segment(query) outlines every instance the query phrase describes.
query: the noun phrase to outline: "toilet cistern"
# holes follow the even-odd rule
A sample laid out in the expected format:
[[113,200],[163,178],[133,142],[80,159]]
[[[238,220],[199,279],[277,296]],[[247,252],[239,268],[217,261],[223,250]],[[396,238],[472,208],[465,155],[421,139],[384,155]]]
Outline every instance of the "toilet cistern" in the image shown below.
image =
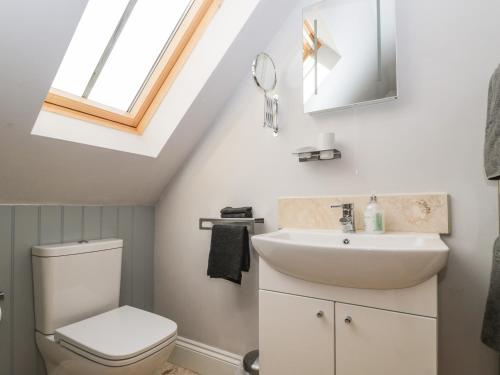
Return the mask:
[[342,231],[345,233],[354,233],[355,231],[354,203],[347,203],[345,204],[335,205],[331,205],[330,208],[342,208],[342,216],[339,220],[342,226]]

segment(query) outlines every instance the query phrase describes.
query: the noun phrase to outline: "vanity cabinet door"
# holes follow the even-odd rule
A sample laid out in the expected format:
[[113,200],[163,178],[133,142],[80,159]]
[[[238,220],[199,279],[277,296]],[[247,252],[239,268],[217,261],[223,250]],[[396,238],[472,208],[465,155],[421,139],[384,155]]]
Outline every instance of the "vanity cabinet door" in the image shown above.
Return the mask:
[[436,319],[344,304],[336,303],[335,308],[336,332],[336,375],[437,375],[437,323]]
[[260,290],[259,299],[259,342],[261,375],[334,375],[334,302]]

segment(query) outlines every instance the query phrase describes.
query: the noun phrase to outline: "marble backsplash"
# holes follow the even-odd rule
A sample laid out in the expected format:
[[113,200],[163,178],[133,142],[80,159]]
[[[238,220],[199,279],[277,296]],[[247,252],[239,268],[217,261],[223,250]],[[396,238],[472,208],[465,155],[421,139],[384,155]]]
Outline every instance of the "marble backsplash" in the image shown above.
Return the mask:
[[[449,213],[449,198],[447,193],[429,193],[427,194],[378,194],[378,203],[384,209],[386,229],[387,232],[410,232],[450,234]],[[286,197],[278,199],[278,220],[280,228],[323,229],[341,229],[339,221],[343,211],[339,208],[330,208],[330,206],[345,203],[354,203],[356,230],[363,231],[363,218],[364,210],[368,203],[370,195],[357,195],[353,196],[296,197]]]

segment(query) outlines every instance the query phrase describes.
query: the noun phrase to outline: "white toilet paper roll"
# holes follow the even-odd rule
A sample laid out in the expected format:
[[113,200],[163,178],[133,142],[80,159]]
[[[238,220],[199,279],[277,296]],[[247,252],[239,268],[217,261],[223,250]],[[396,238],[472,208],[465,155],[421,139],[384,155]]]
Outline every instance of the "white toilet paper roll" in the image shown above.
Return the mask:
[[331,150],[320,151],[320,159],[323,160],[329,160],[334,159],[334,152],[335,151]]
[[334,149],[335,145],[335,133],[333,132],[328,132],[326,133],[320,133],[318,136],[318,142],[317,146],[319,150],[330,150]]

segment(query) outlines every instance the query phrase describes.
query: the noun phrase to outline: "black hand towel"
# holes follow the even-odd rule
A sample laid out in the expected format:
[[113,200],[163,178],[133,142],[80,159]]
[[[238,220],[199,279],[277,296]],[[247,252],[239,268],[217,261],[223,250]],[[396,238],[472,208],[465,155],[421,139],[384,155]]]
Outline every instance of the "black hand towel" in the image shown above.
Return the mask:
[[222,217],[236,217],[234,216],[226,216],[228,215],[232,215],[242,214],[246,215],[242,217],[251,218],[252,216],[252,207],[240,207],[238,208],[226,207],[220,210],[221,216]]
[[207,275],[213,278],[223,278],[241,285],[242,276],[241,271],[248,272],[250,268],[250,256],[248,231],[246,226],[236,225],[213,225],[212,232],[211,245],[208,264]]
[[493,251],[493,260],[491,277],[489,294],[487,300],[486,308],[484,316],[481,340],[487,345],[498,352],[500,352],[500,236],[495,243]]

